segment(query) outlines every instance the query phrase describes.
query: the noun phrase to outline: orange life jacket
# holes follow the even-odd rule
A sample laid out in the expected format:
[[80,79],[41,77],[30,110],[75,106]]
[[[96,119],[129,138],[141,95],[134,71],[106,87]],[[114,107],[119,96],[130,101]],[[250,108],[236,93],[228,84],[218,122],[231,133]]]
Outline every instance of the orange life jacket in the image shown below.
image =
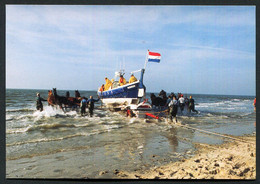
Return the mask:
[[104,90],[104,86],[101,86],[99,90],[101,92],[105,91]]

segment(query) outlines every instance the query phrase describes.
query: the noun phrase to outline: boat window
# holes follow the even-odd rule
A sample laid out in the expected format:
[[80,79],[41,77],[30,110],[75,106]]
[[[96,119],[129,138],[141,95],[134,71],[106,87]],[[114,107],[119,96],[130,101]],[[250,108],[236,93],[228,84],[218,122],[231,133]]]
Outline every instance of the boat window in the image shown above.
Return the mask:
[[116,88],[120,86],[119,82],[118,81],[114,81],[112,84],[112,88]]

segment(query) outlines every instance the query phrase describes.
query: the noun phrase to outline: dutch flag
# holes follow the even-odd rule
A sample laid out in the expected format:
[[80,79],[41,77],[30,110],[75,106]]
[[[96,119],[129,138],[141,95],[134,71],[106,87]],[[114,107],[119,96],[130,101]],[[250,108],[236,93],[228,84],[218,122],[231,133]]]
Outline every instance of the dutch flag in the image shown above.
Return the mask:
[[155,62],[159,63],[161,58],[161,54],[160,53],[150,52],[149,50],[148,55],[148,62]]

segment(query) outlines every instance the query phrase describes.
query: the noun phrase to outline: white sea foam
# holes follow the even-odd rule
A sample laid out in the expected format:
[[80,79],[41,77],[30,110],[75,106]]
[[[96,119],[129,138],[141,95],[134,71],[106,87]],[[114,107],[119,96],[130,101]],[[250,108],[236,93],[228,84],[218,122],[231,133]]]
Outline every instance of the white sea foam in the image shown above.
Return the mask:
[[140,119],[136,118],[131,118],[129,122],[129,124],[135,123],[139,123],[140,121]]
[[17,108],[15,109],[6,109],[6,112],[28,112],[36,110],[33,108]]
[[23,133],[27,132],[32,126],[32,125],[27,126],[29,127],[20,128],[12,129],[8,129],[6,130],[6,134],[10,134]]
[[234,99],[231,101],[241,101],[241,99]]
[[238,112],[244,114],[242,113],[247,113],[251,111],[253,107],[249,100],[237,99],[230,99],[230,100],[214,102],[210,103],[211,102],[202,102],[195,106],[196,109],[200,111],[204,111],[221,112],[225,113],[227,112],[231,113],[232,112],[236,113]]
[[65,115],[65,113],[61,110],[63,109],[59,109],[53,108],[50,106],[47,107],[46,106],[42,112],[38,111],[35,111],[33,114],[33,116],[38,117],[51,117],[56,115],[59,114]]
[[10,121],[14,119],[12,115],[6,115],[6,121]]
[[141,145],[136,148],[138,149],[143,149],[143,147],[145,146]]
[[88,123],[80,124],[75,124],[75,127],[87,127],[91,125],[89,122]]
[[104,127],[109,133],[112,129],[116,129],[120,127],[119,125],[104,125]]

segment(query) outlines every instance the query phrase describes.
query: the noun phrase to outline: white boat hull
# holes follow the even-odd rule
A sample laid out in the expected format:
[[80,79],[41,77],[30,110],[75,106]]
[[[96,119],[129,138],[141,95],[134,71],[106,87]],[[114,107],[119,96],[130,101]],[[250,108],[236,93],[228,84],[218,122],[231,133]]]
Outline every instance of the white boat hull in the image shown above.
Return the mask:
[[102,103],[103,103],[108,106],[117,107],[124,106],[128,106],[132,104],[138,104],[140,100],[139,98],[103,98],[105,99],[101,99]]

